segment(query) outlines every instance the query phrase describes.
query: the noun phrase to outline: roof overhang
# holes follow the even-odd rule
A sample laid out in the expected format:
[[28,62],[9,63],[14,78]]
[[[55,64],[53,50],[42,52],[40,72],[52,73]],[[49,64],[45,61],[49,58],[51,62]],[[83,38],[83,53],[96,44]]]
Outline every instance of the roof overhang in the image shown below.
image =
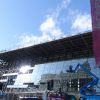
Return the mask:
[[23,60],[31,59],[36,61],[39,62],[39,58],[40,59],[44,60],[44,62],[48,60],[49,61],[57,60],[62,59],[62,60],[65,59],[75,59],[80,58],[93,57],[92,40],[92,32],[87,32],[83,34],[79,34],[74,36],[64,38],[57,40],[55,40],[53,41],[40,44],[31,46],[29,47],[22,48],[10,51],[7,51],[3,53],[0,53],[0,59],[4,60],[5,61]]

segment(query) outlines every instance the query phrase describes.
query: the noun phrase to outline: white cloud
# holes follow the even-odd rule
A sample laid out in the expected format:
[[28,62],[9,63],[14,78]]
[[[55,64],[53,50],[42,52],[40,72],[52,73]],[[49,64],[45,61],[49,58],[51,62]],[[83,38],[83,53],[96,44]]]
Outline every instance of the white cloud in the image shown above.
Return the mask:
[[53,17],[54,15],[54,18],[58,19],[58,18],[63,10],[68,8],[68,7],[71,2],[71,0],[64,0],[58,5],[57,6],[55,10],[52,14]]
[[90,15],[85,13],[86,14],[82,14],[80,13],[76,15],[75,18],[72,23],[72,30],[73,30],[78,33],[78,32],[82,32],[91,30],[92,28],[91,20],[91,16]]
[[21,36],[20,37],[21,42],[19,44],[20,46],[18,47],[25,47],[33,45],[38,44],[42,42],[50,41],[51,39],[51,37],[49,35],[43,34],[41,36],[37,36],[30,34],[31,35],[27,34],[24,34]]
[[55,8],[51,14],[47,14],[45,19],[41,24],[39,27],[39,29],[42,34],[40,36],[36,36],[31,34],[32,35],[26,34],[25,34],[21,36],[20,37],[20,41],[18,45],[20,45],[22,47],[30,46],[36,44],[43,42],[50,41],[54,39],[58,39],[65,36],[65,35],[60,28],[58,23],[60,23],[59,20],[58,20],[62,11],[67,8],[70,3],[71,0],[64,0],[58,4],[56,8],[56,10]]
[[45,22],[43,22],[40,26],[40,30],[44,33],[48,33],[51,29],[52,31],[54,27],[55,29],[55,23],[53,19],[51,18],[53,17],[46,19]]
[[52,38],[58,39],[59,38],[64,35],[60,28],[56,25],[56,23],[52,17],[50,17],[46,19],[40,26],[40,30],[43,34],[48,35]]
[[[69,4],[70,6],[71,0],[61,0],[63,1],[59,3],[55,9],[53,9],[53,12],[46,15],[45,14],[45,18],[44,21],[40,24],[39,29],[39,30],[41,33],[42,34],[38,36],[33,34],[24,34],[21,36],[20,37],[20,41],[19,45],[22,46],[30,46],[36,44],[42,43],[43,42],[50,41],[54,39],[58,39],[62,37],[64,37],[70,35],[74,35],[80,32],[82,32],[87,31],[92,29],[91,22],[91,16],[89,14],[82,12],[78,11],[80,10],[68,8]],[[61,30],[60,26],[62,22],[62,21],[63,20],[67,22],[66,24],[70,24],[69,33],[71,34],[66,34]],[[67,12],[66,16],[62,17],[62,14],[65,9],[66,14]],[[68,30],[67,27],[66,29]],[[63,19],[61,20],[59,19]]]
[[61,17],[61,15],[60,15],[63,10],[64,10],[65,8],[66,10],[69,5],[71,1],[72,0],[64,0],[60,3],[62,4],[59,4],[56,8],[52,13],[53,14],[48,14],[46,17],[46,18],[40,26],[40,31],[45,34],[50,35],[51,39],[53,38],[58,39],[65,36],[66,35],[62,32],[61,28],[60,28],[58,23],[60,23],[59,17]]
[[25,47],[37,44],[49,41],[51,41],[51,40],[60,38],[64,36],[63,32],[57,27],[55,22],[52,18],[51,16],[51,18],[47,18],[47,20],[45,20],[45,22],[40,25],[40,29],[42,33],[42,35],[38,36],[30,34],[25,34],[25,33],[21,36],[20,37],[21,42],[20,42],[19,46],[21,43],[21,47]]

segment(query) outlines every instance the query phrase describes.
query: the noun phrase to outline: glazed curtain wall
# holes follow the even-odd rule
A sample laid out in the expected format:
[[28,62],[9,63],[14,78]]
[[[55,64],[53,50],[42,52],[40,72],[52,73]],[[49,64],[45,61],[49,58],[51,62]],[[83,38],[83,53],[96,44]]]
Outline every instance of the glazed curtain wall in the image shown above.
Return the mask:
[[[70,64],[71,65],[73,66],[73,70],[77,65],[78,63],[82,63],[81,64],[85,62],[87,59],[77,59],[79,60],[75,60],[63,61],[51,63],[47,63],[43,64],[35,65],[32,75],[33,76],[31,80],[33,80],[35,84],[38,84],[39,80],[40,80],[42,75],[45,74],[59,74],[61,72],[66,73],[69,68]],[[95,65],[95,63],[94,58],[90,58],[92,59],[88,59],[88,61],[91,67],[93,68]]]

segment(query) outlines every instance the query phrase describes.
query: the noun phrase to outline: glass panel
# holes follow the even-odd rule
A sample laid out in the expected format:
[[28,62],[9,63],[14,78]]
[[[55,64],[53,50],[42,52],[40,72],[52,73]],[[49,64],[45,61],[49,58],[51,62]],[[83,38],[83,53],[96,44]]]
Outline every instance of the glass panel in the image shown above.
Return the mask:
[[64,61],[63,64],[63,71],[65,74],[68,69],[69,69],[70,61]]
[[42,74],[47,74],[49,69],[48,64],[44,64],[44,73]]
[[51,68],[50,73],[55,74],[57,65],[57,62],[51,64]]
[[94,58],[89,58],[91,59],[80,59],[65,61],[55,62],[51,63],[39,64],[34,66],[33,72],[31,78],[30,76],[30,80],[32,83],[33,81],[35,85],[37,85],[41,79],[41,76],[45,74],[49,74],[47,75],[52,74],[59,74],[62,70],[65,74],[69,68],[70,65],[74,66],[73,67],[73,71],[79,62],[80,63],[82,64],[84,61],[88,60],[91,66],[93,67],[95,65],[95,61]]
[[35,86],[36,84],[37,86],[40,79],[43,72],[43,64],[41,64],[35,67],[37,68],[36,78],[34,82]]
[[63,63],[64,62],[58,62],[56,68],[56,74],[58,74],[62,71]]
[[89,60],[88,58],[88,61],[91,67],[94,68],[96,64],[95,63],[95,59],[94,58],[90,58]]

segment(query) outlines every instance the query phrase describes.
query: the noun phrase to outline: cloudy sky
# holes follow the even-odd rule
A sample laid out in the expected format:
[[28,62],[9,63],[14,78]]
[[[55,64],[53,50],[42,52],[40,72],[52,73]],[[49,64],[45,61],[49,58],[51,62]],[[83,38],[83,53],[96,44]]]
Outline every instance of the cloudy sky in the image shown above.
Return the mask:
[[12,48],[28,46],[44,42],[69,36],[81,33],[85,31],[87,31],[91,30],[91,23],[90,4],[90,0],[0,0],[0,50],[3,50]]

